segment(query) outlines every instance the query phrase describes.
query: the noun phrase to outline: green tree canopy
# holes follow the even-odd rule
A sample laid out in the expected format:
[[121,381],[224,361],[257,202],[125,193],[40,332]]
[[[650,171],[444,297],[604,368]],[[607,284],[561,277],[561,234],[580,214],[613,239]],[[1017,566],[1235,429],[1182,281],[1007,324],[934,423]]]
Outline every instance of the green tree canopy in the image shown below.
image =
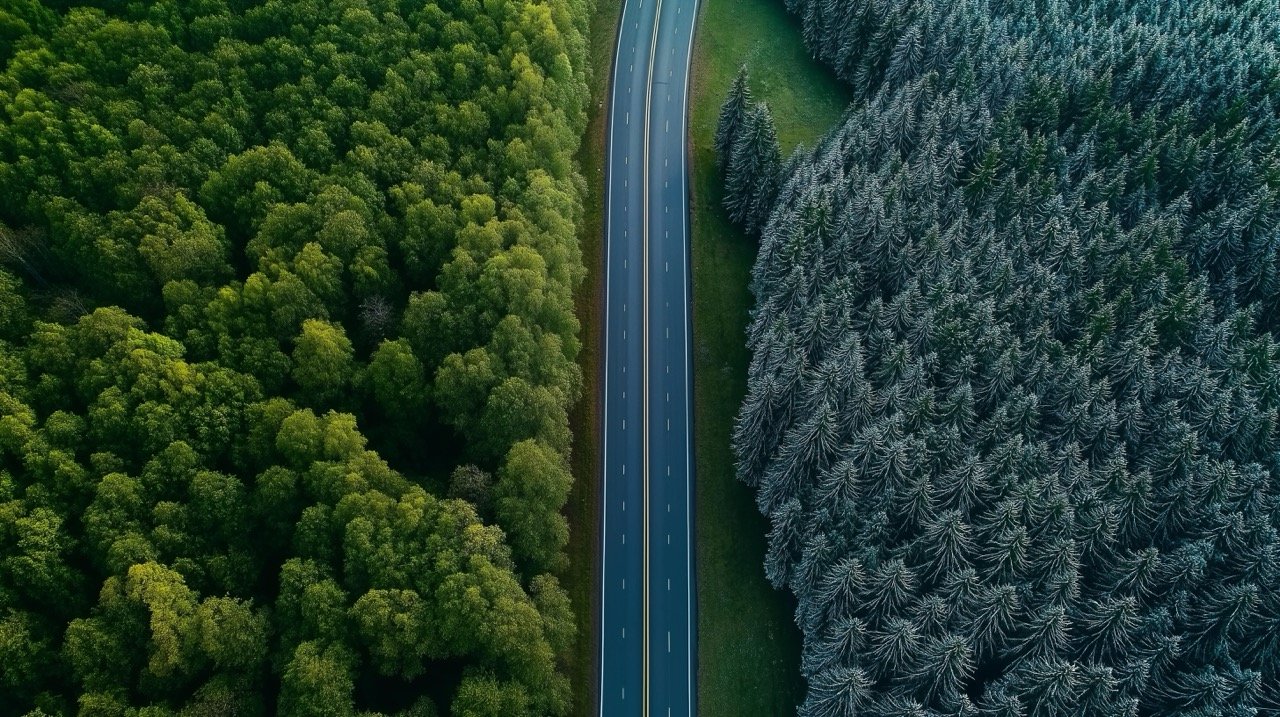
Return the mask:
[[[571,706],[564,657],[573,633],[566,595],[548,569],[563,567],[569,407],[580,391],[573,293],[585,273],[576,239],[584,184],[573,159],[586,124],[586,6],[576,0],[490,2],[214,0],[130,3],[12,0],[0,8],[0,714],[139,716],[307,714],[566,714]],[[430,698],[397,700],[381,693],[419,688],[428,681]]]
[[341,326],[315,319],[309,319],[303,322],[301,331],[295,341],[292,357],[294,363],[292,374],[307,401],[316,404],[330,403],[342,399],[351,379],[353,368],[353,347]]

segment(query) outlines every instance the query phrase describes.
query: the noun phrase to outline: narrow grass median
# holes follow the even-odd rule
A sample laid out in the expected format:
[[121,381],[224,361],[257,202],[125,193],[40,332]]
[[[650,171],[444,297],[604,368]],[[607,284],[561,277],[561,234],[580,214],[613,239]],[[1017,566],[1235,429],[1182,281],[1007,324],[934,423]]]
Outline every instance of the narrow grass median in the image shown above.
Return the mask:
[[748,358],[743,338],[751,301],[747,284],[756,246],[729,224],[721,206],[721,184],[712,147],[719,106],[740,63],[748,64],[754,97],[770,104],[785,157],[797,143],[811,144],[839,119],[849,100],[847,91],[827,70],[807,57],[796,20],[786,13],[781,0],[703,0],[695,42],[690,127],[693,165],[692,230],[695,366],[695,425],[699,652],[699,711],[704,716],[779,715],[793,713],[804,692],[799,670],[800,635],[792,620],[794,603],[789,594],[773,590],[764,578],[762,565],[768,524],[756,509],[750,490],[735,480],[730,441],[733,420],[744,393]]

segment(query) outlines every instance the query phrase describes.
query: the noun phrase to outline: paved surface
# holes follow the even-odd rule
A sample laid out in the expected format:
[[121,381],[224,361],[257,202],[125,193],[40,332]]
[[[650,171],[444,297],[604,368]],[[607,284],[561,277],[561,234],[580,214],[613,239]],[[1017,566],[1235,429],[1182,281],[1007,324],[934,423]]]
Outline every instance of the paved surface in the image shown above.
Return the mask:
[[698,0],[624,0],[611,92],[606,209],[606,329],[601,600],[600,715],[694,715],[696,664],[692,536],[691,361],[686,143],[686,103],[691,42]]

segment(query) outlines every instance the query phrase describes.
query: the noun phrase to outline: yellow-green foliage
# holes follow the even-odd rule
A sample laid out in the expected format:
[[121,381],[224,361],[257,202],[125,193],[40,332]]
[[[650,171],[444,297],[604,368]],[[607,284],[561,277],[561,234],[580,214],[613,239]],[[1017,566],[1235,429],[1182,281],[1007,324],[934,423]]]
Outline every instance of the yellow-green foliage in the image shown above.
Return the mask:
[[[585,274],[575,236],[584,184],[572,159],[585,127],[587,0],[166,0],[136,3],[8,2],[0,13],[0,689],[0,713],[121,714],[128,708],[243,714],[564,714],[570,686],[557,667],[574,640],[567,598],[550,570],[563,570],[569,444],[567,409],[581,391],[572,295]],[[437,494],[459,463],[492,500],[479,505]]]

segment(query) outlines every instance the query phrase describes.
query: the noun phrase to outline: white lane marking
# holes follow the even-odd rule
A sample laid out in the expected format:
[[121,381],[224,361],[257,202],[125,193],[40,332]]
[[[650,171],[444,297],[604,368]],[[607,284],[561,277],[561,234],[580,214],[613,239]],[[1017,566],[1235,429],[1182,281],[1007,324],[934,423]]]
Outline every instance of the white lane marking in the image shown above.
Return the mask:
[[622,430],[625,431],[626,429],[626,421],[625,417],[622,421]]
[[669,532],[666,536],[666,541],[667,545],[670,545],[671,541],[670,540],[670,536]]
[[625,114],[625,118],[624,120],[625,124],[629,126],[629,120],[630,114],[628,110]]
[[[667,652],[670,653],[671,651],[671,635],[670,631],[667,631]],[[669,708],[667,712],[670,712]]]
[[624,546],[626,543],[626,534],[622,532],[621,541]]
[[626,342],[627,336],[627,331],[624,329],[622,333],[622,340]]
[[[611,145],[615,126],[615,115],[612,109],[616,107],[617,89],[617,68],[620,58],[620,45],[615,52],[613,71],[614,77],[610,101],[611,106],[609,116],[609,135]],[[604,625],[606,598],[605,586],[608,572],[608,552],[607,541],[602,541],[601,584],[600,617]],[[603,688],[606,671],[606,636],[602,630],[600,642],[600,673],[601,695],[599,707],[599,717],[604,717],[605,703]],[[613,221],[606,221],[606,268],[610,265],[612,250],[611,233]],[[605,404],[604,408],[606,425],[609,417],[608,395],[608,371],[604,371]],[[608,305],[611,292],[610,272],[606,270],[606,306]],[[605,431],[602,449],[607,463],[609,452],[608,431]],[[607,536],[608,526],[608,511],[605,510],[602,520],[602,534]],[[607,506],[608,483],[607,474],[603,481],[604,502]],[[607,188],[606,206],[611,206],[612,186],[610,182]],[[605,365],[609,365],[609,342],[606,335],[605,348]],[[624,18],[626,13],[626,0],[624,0],[622,13]],[[620,694],[625,701],[625,685]],[[624,155],[624,162],[629,163],[629,155]],[[633,43],[632,51],[634,55],[635,47]],[[623,469],[625,475],[625,463]]]
[[626,589],[626,580],[624,577],[621,581],[621,588],[624,592]]
[[[686,522],[686,623],[687,637],[685,642],[686,650],[686,680],[687,704],[693,706],[693,685],[692,632],[694,623],[692,606],[693,590],[692,572],[693,568],[692,543],[693,528],[691,508],[691,442],[687,433],[689,423],[688,373],[686,369],[684,398],[686,418],[686,470],[685,474],[686,492],[685,512]],[[686,111],[681,113],[682,136],[687,138],[687,113],[689,84],[688,79],[691,62],[692,31],[688,37],[685,49],[686,67],[684,75],[682,104]],[[689,233],[689,214],[687,204],[687,166],[680,174],[682,185],[680,195],[683,209],[684,233],[682,237],[681,256],[687,256]],[[684,275],[682,284],[685,328],[684,332],[685,366],[689,366],[689,321],[690,309],[688,299],[688,261],[683,266]],[[691,12],[695,23],[698,16],[699,0],[695,0]]]
[[649,587],[650,577],[649,552],[649,416],[648,412],[649,378],[648,325],[649,278],[648,249],[650,207],[649,203],[650,127],[652,120],[652,108],[654,65],[663,0],[656,0],[655,21],[651,40],[646,90],[643,138],[643,201],[642,270],[641,274],[642,286],[643,347],[642,352],[642,407],[643,507],[642,618],[642,688],[641,713],[647,717],[650,712],[650,652],[649,648],[650,622]]
[[667,578],[667,590],[670,591],[671,587],[671,582],[670,578]]
[[625,500],[621,502],[622,507],[622,511],[625,512],[626,510],[626,502]]
[[[688,671],[688,678],[686,681],[686,685],[689,692],[689,703],[692,704],[692,661],[691,657],[692,641],[691,637],[693,623],[691,619],[686,621],[686,623],[689,633],[689,638],[686,642],[686,646],[689,652],[686,664]],[[688,349],[689,337],[687,329],[689,321],[687,306],[687,274],[688,270],[685,266],[684,271],[686,276],[686,280],[684,288],[686,309],[684,318],[686,329],[684,333],[685,347],[685,357],[687,362],[689,356]],[[683,90],[687,106],[688,86],[688,71],[691,61],[691,52],[686,52],[686,70],[683,85]],[[689,554],[686,561],[686,567],[691,575],[692,568],[691,541],[686,543]],[[686,440],[686,462],[691,461],[691,449],[690,442]],[[683,239],[687,250],[687,236],[688,214],[686,209],[684,216],[684,220],[686,227],[686,235]],[[691,601],[692,595],[687,593],[688,609],[687,615],[692,618]],[[692,528],[691,522],[692,518],[688,510],[688,504],[686,504],[686,517],[689,522],[688,529]],[[696,19],[696,11],[699,4],[697,0],[694,0],[693,15]],[[602,680],[605,672],[604,662],[602,658],[601,669],[601,676]],[[682,183],[687,183],[687,178],[686,173],[682,173],[681,176]],[[672,34],[678,37],[680,29],[677,25]],[[686,490],[688,493],[691,489],[691,484],[686,479]],[[682,116],[682,124],[687,125],[687,116]],[[682,205],[687,205],[687,197],[682,197]],[[685,403],[686,415],[690,409],[686,399]],[[668,160],[664,158],[664,166],[669,166]],[[682,14],[682,8],[677,8],[677,13]],[[644,7],[644,0],[640,0],[640,6]],[[603,702],[601,708],[601,715],[604,714]],[[636,52],[635,46],[632,46],[632,54]],[[634,88],[628,87],[628,93],[632,92]],[[623,374],[627,373],[625,364],[623,368]],[[656,37],[658,31],[656,26],[654,32]],[[624,4],[623,13],[625,17],[626,9]],[[625,686],[622,692],[625,700]],[[668,714],[671,714],[671,709],[668,705]],[[615,82],[614,94],[616,97],[616,84]],[[601,648],[603,653],[604,647],[603,642]],[[670,512],[670,506],[668,503],[668,512]],[[675,53],[674,47],[671,54]],[[635,27],[638,27],[638,23],[635,23]],[[668,101],[671,97],[668,93]],[[603,612],[603,600],[602,602],[602,614]],[[652,76],[652,66],[650,72]],[[667,371],[669,375],[669,365]],[[650,49],[652,54],[653,48]],[[617,64],[615,61],[615,68]]]
[[[605,615],[606,596],[605,585],[608,572],[608,554],[607,541],[603,542],[601,568],[602,573],[600,609],[602,623]],[[606,637],[602,631],[600,643],[600,683],[603,687],[606,669]],[[612,244],[609,240],[613,222],[609,220],[606,224],[606,266],[609,265]],[[614,81],[612,91],[611,105],[616,106],[617,88],[616,73],[618,58],[616,53],[614,63]],[[605,420],[607,424],[609,410],[607,399],[608,391],[608,372],[605,370]],[[611,289],[610,272],[606,270],[606,305],[608,305]],[[609,126],[610,141],[614,132],[615,114],[610,111]],[[604,431],[603,450],[607,462],[608,454],[608,431]],[[606,510],[602,519],[602,533],[607,534],[608,510]],[[598,713],[603,717],[605,709],[605,699],[602,691]],[[611,205],[612,187],[610,182],[607,189],[606,206]],[[604,499],[607,503],[608,483],[607,474],[603,482]],[[609,342],[606,337],[605,346],[605,365],[608,366]],[[621,699],[625,701],[625,685],[621,691]],[[625,0],[623,12],[625,18]],[[622,633],[625,639],[625,627]]]

